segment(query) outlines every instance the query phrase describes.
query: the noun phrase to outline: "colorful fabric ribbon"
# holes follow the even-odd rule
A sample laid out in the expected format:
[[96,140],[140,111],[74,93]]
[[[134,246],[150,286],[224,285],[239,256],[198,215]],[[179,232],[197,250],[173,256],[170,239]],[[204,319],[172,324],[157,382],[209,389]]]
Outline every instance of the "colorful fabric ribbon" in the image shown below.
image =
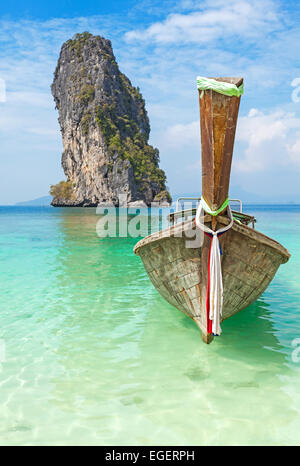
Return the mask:
[[229,230],[233,224],[233,216],[229,205],[227,203],[227,209],[230,221],[228,225],[216,231],[212,230],[204,224],[204,217],[203,213],[206,211],[201,198],[197,211],[195,220],[196,226],[202,230],[203,232],[211,237],[211,241],[209,254],[208,267],[207,299],[206,303],[207,313],[207,329],[208,333],[212,333],[215,335],[220,335],[222,331],[220,325],[222,313],[223,301],[223,283],[222,278],[221,255],[220,249],[219,236]]
[[212,210],[207,203],[203,197],[204,196],[202,196],[200,201],[205,212],[213,216],[217,216],[219,214],[228,206],[229,202],[229,198],[227,196],[227,198],[220,207],[216,210]]

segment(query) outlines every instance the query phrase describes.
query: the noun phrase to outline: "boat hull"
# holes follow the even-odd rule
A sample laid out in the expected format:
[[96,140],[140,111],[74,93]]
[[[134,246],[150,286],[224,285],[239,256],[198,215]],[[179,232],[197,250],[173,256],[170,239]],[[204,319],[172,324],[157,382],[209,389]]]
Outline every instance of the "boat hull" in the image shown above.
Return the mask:
[[[208,344],[214,337],[207,332],[207,313],[206,309],[209,247],[211,239],[205,236],[201,247],[187,247],[187,241],[191,239],[191,234],[195,229],[195,223],[193,219],[178,225],[175,225],[143,239],[135,247],[134,252],[141,257],[149,278],[159,293],[172,305],[194,320],[201,330],[203,340]],[[286,262],[291,255],[282,245],[252,228],[235,222],[232,228],[219,238],[222,250],[223,302],[222,320],[226,319],[247,307],[259,297],[268,286],[280,265]],[[227,219],[223,216],[218,222],[226,224]],[[179,231],[183,232],[179,237]]]

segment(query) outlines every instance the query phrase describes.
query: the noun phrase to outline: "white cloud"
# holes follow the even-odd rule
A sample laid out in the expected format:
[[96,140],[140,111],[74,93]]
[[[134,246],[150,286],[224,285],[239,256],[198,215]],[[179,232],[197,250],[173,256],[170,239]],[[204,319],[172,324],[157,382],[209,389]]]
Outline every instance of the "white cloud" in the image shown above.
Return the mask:
[[270,111],[266,113],[260,111],[256,109],[251,109],[248,115],[239,118],[236,141],[244,144],[245,149],[239,152],[239,157],[234,160],[234,167],[237,171],[250,173],[265,170],[268,168],[276,166],[280,171],[280,167],[299,162],[299,140],[292,144],[291,143],[297,136],[297,132],[300,128],[300,118],[297,118],[294,113],[290,113],[278,110]]
[[256,38],[260,35],[271,31],[278,27],[279,23],[279,17],[275,3],[270,0],[255,0],[251,1],[247,0],[233,0],[226,2],[207,2],[198,7],[198,11],[194,11],[184,14],[171,14],[163,21],[154,23],[144,30],[134,30],[126,33],[126,40],[137,40],[154,41],[160,43],[173,43],[180,42],[205,43],[219,39],[224,39],[228,37],[239,37]]
[[300,167],[300,137],[298,134],[299,139],[297,139],[295,143],[291,145],[287,145],[288,152],[291,160]]
[[[244,146],[244,150],[239,149],[241,158],[236,164],[236,168],[242,171],[254,171],[254,169],[263,169],[269,162],[274,163],[273,156],[266,149],[270,143],[274,146],[274,150],[279,144],[280,149],[284,148],[281,163],[287,163],[291,162],[283,155],[292,154],[291,159],[296,161],[300,160],[300,141],[298,132],[300,129],[300,118],[296,117],[294,113],[277,110],[271,110],[265,113],[252,107],[247,116],[239,116],[236,137],[236,142],[240,143]],[[199,120],[184,124],[176,124],[167,127],[160,137],[160,144],[163,148],[182,150],[188,147],[200,145],[200,125]],[[294,139],[295,143],[291,143]]]
[[14,105],[18,104],[19,105],[25,105],[33,107],[37,107],[41,108],[52,109],[54,108],[54,103],[49,91],[48,93],[44,92],[34,92],[30,91],[26,92],[18,92],[7,92],[6,97],[7,95],[7,104],[10,105],[10,104]]
[[183,149],[189,146],[197,144],[200,145],[200,123],[197,121],[185,124],[177,124],[167,127],[166,130],[162,136],[160,143],[165,147],[172,149],[176,148],[178,150]]

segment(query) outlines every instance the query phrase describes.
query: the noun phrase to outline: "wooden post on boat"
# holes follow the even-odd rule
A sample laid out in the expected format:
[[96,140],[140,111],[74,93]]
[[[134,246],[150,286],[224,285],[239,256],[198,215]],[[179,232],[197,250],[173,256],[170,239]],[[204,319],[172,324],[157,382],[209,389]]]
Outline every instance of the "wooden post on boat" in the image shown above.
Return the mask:
[[[232,158],[235,134],[240,101],[240,97],[230,96],[224,95],[213,90],[209,89],[204,91],[199,90],[200,117],[201,135],[202,163],[202,196],[212,211],[216,210],[224,203],[228,196]],[[202,269],[202,277],[203,283],[207,283],[207,266],[210,242],[209,238],[205,237],[203,245],[201,257]],[[243,82],[243,78],[239,77],[226,78],[221,77],[212,79],[236,85],[238,88]],[[206,313],[206,293],[203,293],[201,307],[203,313],[202,320],[205,328],[208,328],[208,321]],[[213,334],[202,332],[202,338],[204,342],[209,343],[213,340]],[[216,231],[217,223],[217,217],[212,216],[212,229]]]
[[[205,90],[201,98],[202,91],[199,91],[200,114],[201,136],[202,162],[202,195],[212,210],[216,210],[221,206],[228,196],[232,157],[236,127],[240,101],[240,97],[227,96],[211,90]],[[243,83],[243,78],[212,78],[217,81],[221,81],[234,84],[238,87]]]

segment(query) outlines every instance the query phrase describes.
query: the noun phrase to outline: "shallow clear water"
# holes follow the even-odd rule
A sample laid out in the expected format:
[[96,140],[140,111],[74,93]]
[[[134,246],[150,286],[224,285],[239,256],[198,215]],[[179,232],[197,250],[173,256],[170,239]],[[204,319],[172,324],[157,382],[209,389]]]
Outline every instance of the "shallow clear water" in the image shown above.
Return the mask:
[[0,445],[55,444],[153,445],[240,444],[300,444],[300,355],[292,345],[293,340],[300,337],[300,293],[299,278],[300,256],[300,207],[253,206],[245,209],[255,214],[258,220],[257,228],[283,243],[291,251],[292,259],[280,268],[269,288],[256,303],[223,323],[223,335],[208,346],[203,344],[198,330],[194,323],[163,300],[149,282],[140,259],[133,255],[132,250],[137,238],[98,238],[94,227],[99,219],[94,209],[70,209],[7,207],[0,208],[0,338],[5,349],[5,359],[0,365]]

